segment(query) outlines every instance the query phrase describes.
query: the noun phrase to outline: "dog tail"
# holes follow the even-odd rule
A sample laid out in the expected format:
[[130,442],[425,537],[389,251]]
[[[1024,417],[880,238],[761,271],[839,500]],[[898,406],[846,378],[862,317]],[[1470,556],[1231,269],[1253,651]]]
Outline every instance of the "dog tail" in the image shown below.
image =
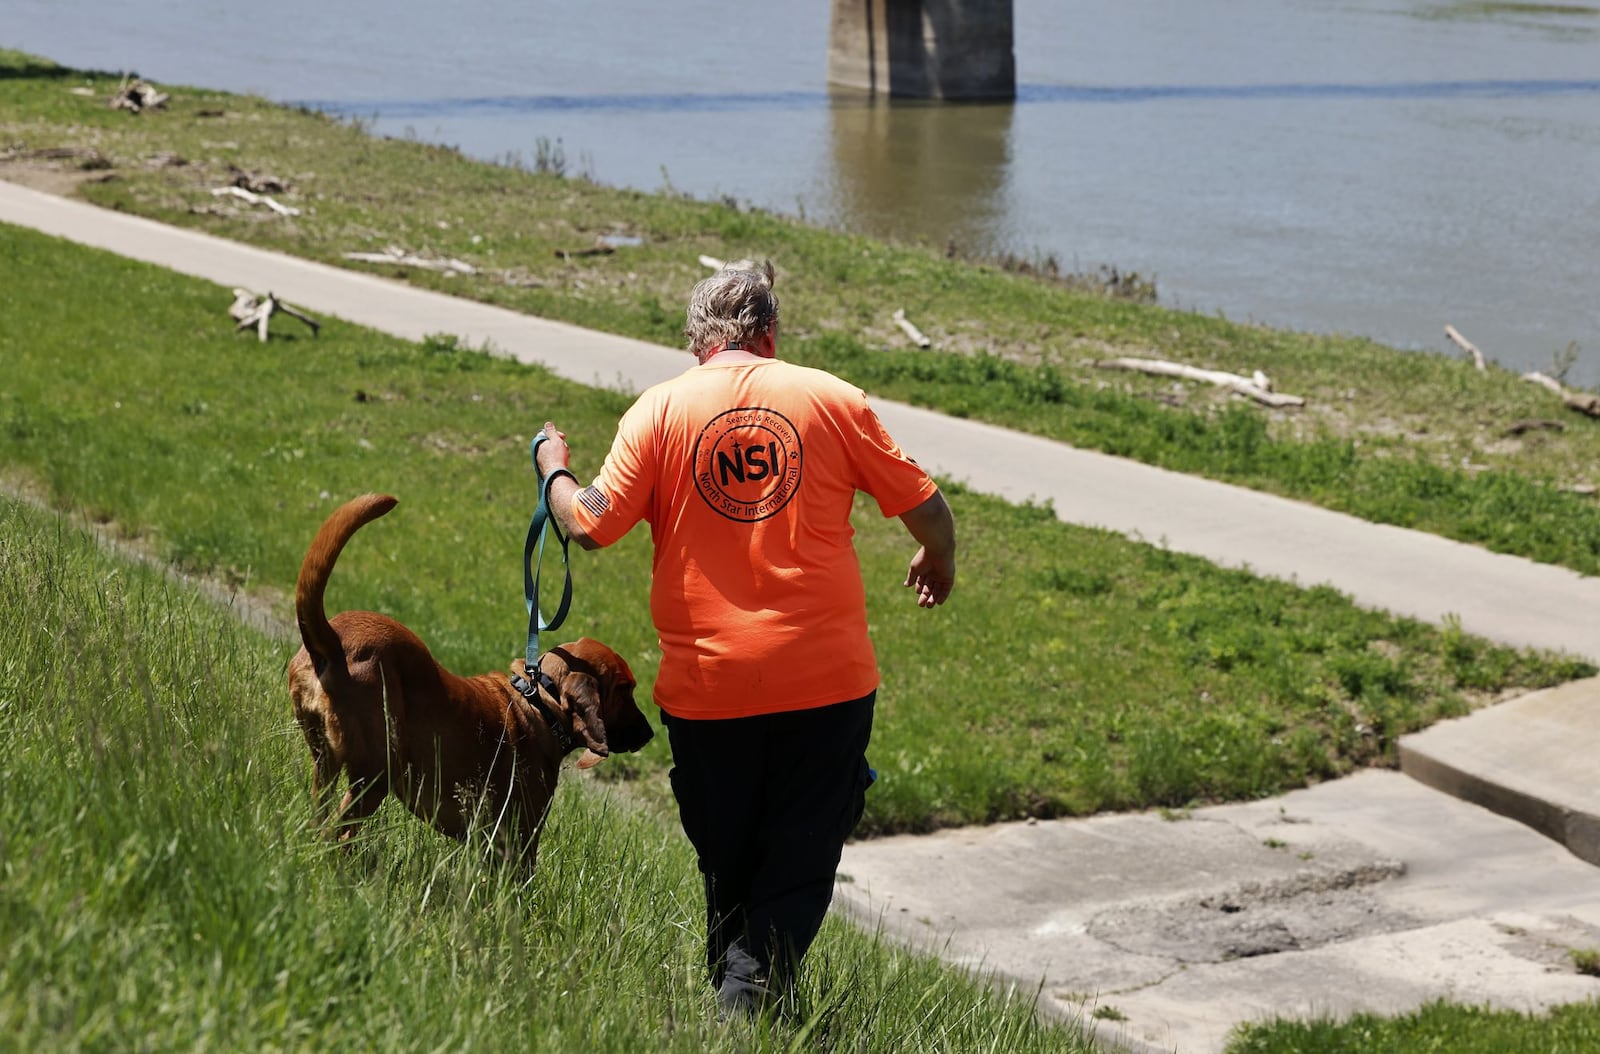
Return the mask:
[[319,675],[327,669],[331,659],[342,654],[341,642],[326,616],[324,601],[325,589],[334,564],[345,545],[359,528],[389,512],[399,500],[389,495],[367,494],[349,501],[333,513],[321,526],[306,554],[298,577],[295,597],[297,621],[302,641]]

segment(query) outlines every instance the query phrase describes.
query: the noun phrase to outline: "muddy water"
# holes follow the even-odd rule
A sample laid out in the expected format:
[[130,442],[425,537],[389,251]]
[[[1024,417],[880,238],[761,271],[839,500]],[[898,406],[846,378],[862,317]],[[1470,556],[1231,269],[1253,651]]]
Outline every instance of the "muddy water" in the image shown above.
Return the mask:
[[153,9],[93,0],[7,0],[0,41],[65,62],[306,102],[374,122],[377,131],[451,143],[478,157],[525,159],[558,146],[569,170],[607,183],[735,200],[881,235],[1057,259],[1076,270],[1108,264],[1154,276],[1167,304],[1298,329],[1363,334],[1407,348],[1450,351],[1442,327],[1450,322],[1507,367],[1549,370],[1572,342],[1580,346],[1570,381],[1600,384],[1600,6],[1390,0],[1016,0],[1018,102],[1003,106],[872,105],[825,90],[827,3],[754,4],[732,0],[589,0],[584,5],[476,0],[446,5],[403,0],[279,1],[272,17],[220,0],[169,0]]

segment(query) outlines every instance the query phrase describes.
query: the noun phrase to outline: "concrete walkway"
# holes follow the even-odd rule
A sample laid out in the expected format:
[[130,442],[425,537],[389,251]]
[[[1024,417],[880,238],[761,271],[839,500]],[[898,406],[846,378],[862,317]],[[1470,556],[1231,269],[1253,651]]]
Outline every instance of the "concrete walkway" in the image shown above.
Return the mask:
[[[1402,742],[1403,768],[1450,795],[1396,773],[1372,772],[1264,802],[1202,810],[1180,823],[1146,815],[1013,825],[856,844],[847,849],[839,902],[869,922],[1043,990],[1045,1004],[1061,1010],[1107,1004],[1125,1019],[1104,1029],[1131,1044],[1187,1053],[1219,1050],[1231,1025],[1266,1014],[1404,1010],[1436,997],[1530,1009],[1600,994],[1600,980],[1576,975],[1564,956],[1567,947],[1600,947],[1600,870],[1600,805],[1593,788],[1600,712],[1600,683],[1582,682],[1441,725]],[[1466,630],[1504,643],[1555,648],[1600,661],[1600,593],[1600,580],[1294,502],[876,399],[882,419],[905,447],[935,472],[1007,499],[1050,501],[1061,520],[1102,528],[1303,585],[1330,584],[1362,604],[1434,622],[1454,614]],[[539,319],[111,212],[0,181],[0,219],[219,283],[219,311],[235,285],[408,339],[450,332],[583,383],[638,390],[687,368],[686,353]]]

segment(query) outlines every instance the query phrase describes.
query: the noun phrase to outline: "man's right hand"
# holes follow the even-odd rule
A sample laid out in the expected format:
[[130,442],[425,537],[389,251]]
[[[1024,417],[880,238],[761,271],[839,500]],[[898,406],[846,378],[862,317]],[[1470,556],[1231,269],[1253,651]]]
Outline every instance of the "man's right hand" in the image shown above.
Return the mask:
[[566,441],[565,433],[558,430],[552,422],[547,421],[542,428],[548,441],[539,444],[536,453],[539,474],[542,480],[556,469],[568,468],[570,463],[570,450]]

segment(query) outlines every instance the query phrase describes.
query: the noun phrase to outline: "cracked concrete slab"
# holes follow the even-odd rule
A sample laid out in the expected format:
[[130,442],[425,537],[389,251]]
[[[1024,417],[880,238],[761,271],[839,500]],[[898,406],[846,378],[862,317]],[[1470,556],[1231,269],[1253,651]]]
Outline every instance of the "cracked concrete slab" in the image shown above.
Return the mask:
[[1567,949],[1600,947],[1600,872],[1519,823],[1444,795],[1392,771],[1372,771],[1268,800],[1200,809],[1174,818],[1152,813],[1001,825],[855,843],[846,848],[835,902],[866,924],[964,966],[1042,989],[1041,1003],[1050,1011],[1077,1017],[1105,1007],[1124,1020],[1096,1022],[1100,1035],[1133,1048],[1196,1054],[1220,1051],[1236,1025],[1270,1017],[1408,1011],[1439,997],[1530,1011],[1600,996],[1600,980],[1576,972]]

